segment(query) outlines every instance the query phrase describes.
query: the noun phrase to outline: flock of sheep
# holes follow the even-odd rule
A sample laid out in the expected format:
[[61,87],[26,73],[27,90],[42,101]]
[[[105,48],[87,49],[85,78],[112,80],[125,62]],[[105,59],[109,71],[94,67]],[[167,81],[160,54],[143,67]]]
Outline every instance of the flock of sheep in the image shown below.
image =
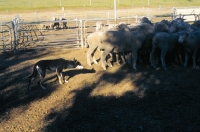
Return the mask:
[[165,59],[168,52],[174,57],[175,61],[180,63],[185,67],[187,66],[189,53],[192,57],[193,67],[196,68],[196,59],[197,53],[200,47],[200,20],[195,21],[191,24],[184,22],[184,18],[178,18],[174,20],[170,21],[166,20],[163,20],[154,24],[147,17],[143,17],[138,25],[135,26],[131,25],[127,25],[124,23],[120,23],[114,27],[107,29],[106,30],[104,25],[101,21],[96,23],[96,32],[91,33],[87,38],[89,48],[87,52],[87,64],[91,66],[90,56],[95,64],[97,64],[94,54],[98,48],[101,52],[101,65],[104,70],[106,70],[106,65],[112,67],[111,61],[109,61],[108,56],[111,56],[112,59],[114,54],[116,56],[116,60],[119,65],[121,63],[119,62],[131,64],[133,69],[136,69],[137,60],[142,61],[144,59],[141,55],[145,53],[148,57],[148,61],[150,61],[152,67],[156,67],[160,60],[163,68],[166,69]]

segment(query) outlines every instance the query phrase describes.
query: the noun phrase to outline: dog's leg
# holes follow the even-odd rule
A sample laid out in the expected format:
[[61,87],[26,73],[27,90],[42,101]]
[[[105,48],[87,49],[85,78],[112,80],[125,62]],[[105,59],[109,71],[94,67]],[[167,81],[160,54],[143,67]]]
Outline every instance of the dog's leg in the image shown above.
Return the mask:
[[65,83],[63,82],[64,80],[64,78],[62,74],[62,70],[61,70],[57,68],[56,71],[59,81],[60,85],[61,84]]
[[46,89],[47,88],[43,86],[42,83],[44,78],[46,74],[46,70],[45,67],[39,67],[37,64],[36,68],[40,76],[41,79],[42,80],[38,82],[40,86],[42,89]]
[[69,81],[65,80],[63,75],[61,71],[60,75],[62,79],[62,81],[64,81],[66,83]]
[[40,87],[45,90],[47,88],[42,85],[42,79],[39,83]]
[[31,78],[28,85],[28,89],[31,90],[31,86],[30,86],[32,81],[36,78]]

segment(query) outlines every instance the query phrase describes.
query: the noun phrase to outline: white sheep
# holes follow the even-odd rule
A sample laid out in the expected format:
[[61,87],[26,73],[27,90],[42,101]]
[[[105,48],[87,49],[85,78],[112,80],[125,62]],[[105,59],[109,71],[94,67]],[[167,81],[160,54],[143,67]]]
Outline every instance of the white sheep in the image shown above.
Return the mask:
[[104,31],[104,23],[101,21],[97,21],[96,24],[96,30],[94,31]]
[[[100,50],[103,50],[103,52],[101,55],[101,64],[103,69],[106,70],[106,66],[105,61],[106,63],[106,58],[108,54],[113,52],[118,53],[122,53],[132,51],[133,69],[136,69],[137,53],[138,49],[141,48],[143,43],[146,38],[147,35],[153,32],[153,28],[150,24],[144,23],[140,25],[139,25],[137,31],[115,31],[107,31],[101,35],[101,39],[100,37],[101,43]],[[108,65],[110,66],[109,62]]]
[[194,69],[196,66],[196,55],[198,50],[200,46],[200,31],[196,31],[192,33],[190,33],[186,31],[182,31],[178,33],[179,35],[179,40],[178,38],[179,43],[181,43],[184,49],[185,55],[185,61],[183,66],[185,67],[187,66],[188,58],[188,54],[191,53],[192,53],[193,67]]
[[[100,46],[101,48],[101,39],[100,39],[102,35],[105,32],[101,31],[97,31],[97,32],[92,33],[87,37],[87,41],[89,48],[87,52],[87,63],[90,67],[91,66],[90,57],[91,55],[93,59],[93,61],[96,65],[97,63],[97,62],[94,55],[96,51]],[[119,25],[114,28],[109,29],[109,31],[130,31],[130,28],[125,24],[117,24]],[[118,59],[118,57],[116,58]],[[118,64],[118,60],[117,61]]]

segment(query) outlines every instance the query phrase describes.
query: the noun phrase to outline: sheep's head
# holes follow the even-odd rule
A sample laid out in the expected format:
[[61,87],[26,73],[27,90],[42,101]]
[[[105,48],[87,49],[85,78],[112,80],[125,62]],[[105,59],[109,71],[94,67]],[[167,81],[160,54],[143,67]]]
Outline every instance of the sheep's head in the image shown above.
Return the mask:
[[169,33],[171,33],[175,32],[179,29],[182,28],[182,24],[181,23],[176,21],[172,21],[171,26],[169,28]]
[[143,23],[140,25],[140,29],[141,27],[144,32],[145,30],[145,34],[148,34],[153,33],[153,28],[154,30],[153,26],[147,23]]
[[126,23],[119,23],[116,27],[121,31],[130,31],[130,29]]
[[159,22],[155,24],[154,29],[155,32],[168,32],[169,26],[164,22]]
[[96,24],[96,31],[103,31],[104,29],[104,23],[100,21],[99,20]]
[[178,32],[179,37],[178,40],[179,43],[183,43],[186,39],[189,34],[187,31],[181,31],[183,32]]

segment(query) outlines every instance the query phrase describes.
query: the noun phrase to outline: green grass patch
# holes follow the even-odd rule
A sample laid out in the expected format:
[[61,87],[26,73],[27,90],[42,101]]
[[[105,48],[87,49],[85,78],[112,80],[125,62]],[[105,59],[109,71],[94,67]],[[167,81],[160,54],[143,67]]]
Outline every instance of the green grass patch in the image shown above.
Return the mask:
[[173,15],[171,14],[163,14],[159,15],[154,15],[157,17],[171,17]]
[[[114,7],[114,0],[0,0],[0,11],[6,12],[7,10],[14,11],[41,10],[58,9],[62,8],[60,7],[65,7],[65,9],[103,9],[110,9]],[[189,3],[189,0],[138,0],[140,1],[132,0],[116,0],[116,4],[118,9],[123,8],[138,8],[143,7],[148,8],[146,7],[152,8],[159,7],[166,8],[173,7],[177,7],[200,6],[200,0],[191,0]]]

